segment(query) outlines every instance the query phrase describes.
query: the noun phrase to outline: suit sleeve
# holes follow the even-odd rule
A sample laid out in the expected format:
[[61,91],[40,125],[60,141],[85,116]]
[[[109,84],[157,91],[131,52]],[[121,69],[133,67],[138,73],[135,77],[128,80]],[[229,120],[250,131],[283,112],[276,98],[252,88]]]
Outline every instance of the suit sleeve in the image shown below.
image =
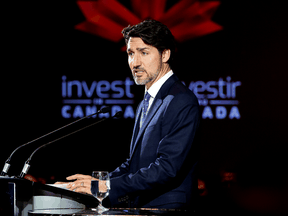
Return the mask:
[[157,159],[147,167],[141,168],[135,174],[127,173],[112,179],[111,180],[111,189],[109,197],[112,205],[117,205],[120,197],[126,197],[134,194],[138,194],[144,191],[156,190],[161,187],[174,182],[178,175],[190,151],[199,122],[199,108],[196,96],[194,100],[188,100],[185,96],[172,99],[162,119],[162,127],[166,134],[158,144]]
[[123,163],[113,171],[114,172],[109,173],[110,178],[112,179],[116,177],[120,176],[127,173],[129,170],[130,163],[130,159],[127,159],[127,161]]

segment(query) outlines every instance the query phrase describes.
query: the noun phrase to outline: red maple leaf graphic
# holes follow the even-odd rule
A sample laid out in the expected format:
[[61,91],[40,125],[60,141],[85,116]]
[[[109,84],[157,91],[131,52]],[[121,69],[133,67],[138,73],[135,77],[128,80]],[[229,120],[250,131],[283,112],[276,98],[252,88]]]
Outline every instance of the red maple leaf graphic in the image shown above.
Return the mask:
[[130,25],[134,25],[147,18],[158,20],[166,25],[171,31],[177,41],[182,42],[215,32],[223,29],[223,27],[211,21],[211,18],[220,4],[220,1],[209,1],[201,2],[198,0],[181,0],[175,4],[167,11],[165,11],[166,0],[131,0],[131,4],[133,11],[133,13],[116,0],[99,0],[95,1],[76,1],[79,7],[87,20],[75,26],[75,29],[90,33],[115,42],[119,42],[123,37],[121,33],[122,29],[130,24]]

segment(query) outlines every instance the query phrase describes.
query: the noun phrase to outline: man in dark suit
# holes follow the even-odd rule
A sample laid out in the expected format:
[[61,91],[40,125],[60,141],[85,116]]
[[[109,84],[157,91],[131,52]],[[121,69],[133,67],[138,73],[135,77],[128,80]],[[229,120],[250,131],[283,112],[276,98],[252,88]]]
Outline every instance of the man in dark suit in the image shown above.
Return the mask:
[[[147,20],[134,26],[129,26],[122,31],[127,45],[128,60],[136,85],[145,85],[145,95],[144,99],[137,108],[135,122],[130,149],[130,158],[110,174],[111,182],[111,189],[108,197],[112,206],[122,206],[126,204],[132,207],[180,208],[189,208],[195,201],[193,197],[197,192],[197,180],[196,176],[197,154],[195,139],[196,132],[200,121],[198,100],[194,94],[185,86],[181,83],[171,69],[171,64],[174,56],[175,48],[174,38],[168,28],[160,22],[153,20]],[[66,179],[77,179],[67,187],[74,191],[90,193],[91,177],[77,174]]]

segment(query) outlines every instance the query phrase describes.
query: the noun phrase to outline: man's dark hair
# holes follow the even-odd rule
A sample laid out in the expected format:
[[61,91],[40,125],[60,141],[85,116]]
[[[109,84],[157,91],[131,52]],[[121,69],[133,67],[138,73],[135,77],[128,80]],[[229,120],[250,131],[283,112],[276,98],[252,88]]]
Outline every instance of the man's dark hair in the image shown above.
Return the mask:
[[158,21],[154,20],[145,20],[137,25],[131,26],[130,25],[122,30],[122,33],[125,40],[126,44],[128,43],[130,37],[140,37],[143,41],[144,43],[152,46],[158,49],[159,53],[162,55],[163,51],[167,49],[170,49],[171,53],[170,54],[170,58],[168,61],[169,66],[171,67],[171,66],[175,53],[176,46],[174,37],[170,31],[167,26]]

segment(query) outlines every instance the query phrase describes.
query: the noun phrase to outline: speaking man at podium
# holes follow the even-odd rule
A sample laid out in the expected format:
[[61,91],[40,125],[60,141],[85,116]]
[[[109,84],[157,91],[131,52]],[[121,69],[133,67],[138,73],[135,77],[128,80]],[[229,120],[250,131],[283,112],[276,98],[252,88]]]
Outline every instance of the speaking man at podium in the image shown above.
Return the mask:
[[[145,85],[145,95],[143,100],[137,108],[134,128],[130,148],[130,155],[127,161],[110,173],[111,189],[109,193],[109,199],[112,206],[159,208],[190,208],[195,202],[194,196],[197,192],[196,166],[197,162],[197,148],[195,138],[200,119],[198,101],[196,97],[177,77],[172,70],[172,63],[175,52],[175,43],[174,38],[169,29],[163,24],[154,20],[146,20],[136,25],[126,27],[122,32],[127,46],[128,62],[136,85]],[[91,194],[91,176],[77,174],[66,178],[74,181],[68,185],[68,189]]]

